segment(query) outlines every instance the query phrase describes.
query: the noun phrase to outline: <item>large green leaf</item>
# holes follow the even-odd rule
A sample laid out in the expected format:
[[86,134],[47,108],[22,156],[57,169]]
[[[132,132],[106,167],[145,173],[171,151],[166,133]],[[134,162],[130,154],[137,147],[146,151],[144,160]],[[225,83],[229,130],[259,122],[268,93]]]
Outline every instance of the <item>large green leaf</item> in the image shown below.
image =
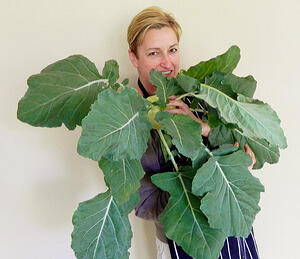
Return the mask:
[[172,138],[172,142],[176,147],[180,153],[187,157],[191,158],[192,160],[196,158],[199,152],[199,149],[202,149],[201,125],[190,118],[186,115],[181,114],[175,115],[165,112],[159,112],[156,116],[157,122],[161,124],[166,131]]
[[279,155],[279,150],[277,146],[271,145],[263,139],[259,139],[251,137],[245,137],[242,132],[238,129],[229,129],[223,125],[213,129],[212,130],[209,136],[209,140],[212,146],[216,147],[223,144],[228,143],[232,144],[239,141],[241,149],[246,143],[254,153],[256,158],[256,162],[252,169],[258,169],[262,168],[265,162],[272,164],[278,162],[280,154]]
[[123,159],[119,161],[113,161],[102,158],[98,164],[105,176],[105,180],[109,187],[114,198],[118,203],[122,203],[126,202],[130,198],[133,193],[137,192],[140,186],[140,180],[145,174],[141,164],[139,160],[133,160]]
[[247,168],[251,163],[251,158],[242,151],[238,151],[229,155],[210,158],[197,172],[192,184],[192,193],[200,196],[205,195],[202,199],[200,209],[205,214],[208,219],[209,225],[213,228],[220,229],[229,236],[248,236],[250,232],[255,216],[260,209],[258,205],[260,194],[264,189],[259,180],[250,174]]
[[231,74],[227,74],[220,72],[213,72],[212,76],[206,78],[205,80],[205,84],[215,87],[229,96],[236,99],[236,94],[240,94],[249,97],[253,97],[254,93],[255,92],[257,83],[255,79],[251,76],[243,77],[239,77],[235,75]]
[[238,100],[235,100],[217,89],[208,85],[202,84],[198,88],[198,93],[192,95],[198,98],[205,100],[210,106],[217,108],[220,113],[221,117],[229,123],[237,124],[240,129],[242,129],[244,135],[251,138],[260,138],[265,139],[271,143],[285,149],[287,145],[283,131],[280,126],[280,121],[275,111],[267,104],[257,100],[253,100],[238,94]]
[[205,145],[203,143],[203,148],[199,148],[198,151],[197,155],[193,158],[192,163],[192,167],[196,169],[197,169],[203,165],[208,159],[209,157],[209,153],[208,153]]
[[210,152],[209,151],[210,157],[220,156],[223,156],[231,154],[234,152],[236,152],[239,148],[240,147],[230,144],[225,144],[221,145],[218,149],[215,149]]
[[255,92],[257,83],[253,76],[249,75],[245,77],[239,77],[235,75],[231,74],[226,74],[228,75],[224,75],[224,77],[221,82],[222,84],[226,85],[230,85],[232,89],[235,93],[243,95],[249,97],[253,97],[254,93]]
[[115,84],[119,77],[119,67],[118,63],[114,60],[110,60],[106,62],[105,61],[105,65],[102,71],[102,76],[107,79],[110,86],[113,86]]
[[224,233],[216,229],[211,228],[208,224],[207,220],[199,208],[200,206],[200,199],[192,194],[191,191],[192,176],[187,174],[180,173],[168,172],[169,173],[156,174],[151,177],[153,183],[165,191],[170,192],[170,197],[166,207],[159,219],[162,224],[167,237],[179,244],[188,254],[194,258],[216,259],[224,243],[225,237]]
[[208,107],[207,122],[210,127],[210,128],[214,128],[218,126],[223,124],[222,121],[222,120],[219,115],[219,111],[218,113],[217,109],[210,107]]
[[224,93],[232,98],[236,99],[237,96],[235,92],[232,90],[231,85],[225,84],[223,82],[225,74],[221,72],[213,72],[213,73],[210,77],[206,77],[205,80],[205,84],[216,88],[220,91]]
[[230,73],[234,70],[238,63],[240,58],[240,51],[239,47],[235,46],[232,46],[223,54],[211,59],[207,61],[203,61],[194,66],[191,66],[187,71],[183,71],[183,74],[190,76],[199,80],[203,83],[206,76],[210,76],[213,72],[217,71],[225,73],[225,74]]
[[[34,75],[29,78],[27,82],[29,87],[25,95],[19,102],[17,115],[20,120],[34,126],[49,127],[56,127],[61,126],[63,122],[68,129],[74,129],[77,125],[81,125],[82,119],[86,116],[90,109],[91,104],[95,101],[98,93],[108,86],[108,80],[100,76],[94,64],[86,58],[80,55],[75,55],[56,62],[43,69],[40,74]],[[113,63],[117,63],[112,61],[107,64]]]
[[98,195],[90,200],[80,203],[78,208],[75,212],[73,218],[74,230],[72,233],[72,247],[78,259],[112,259],[129,258],[128,250],[130,246],[132,235],[130,224],[128,218],[129,211],[131,211],[138,201],[135,194],[129,201],[122,206],[118,206],[108,190],[107,192]]
[[166,76],[154,69],[150,71],[150,77],[149,79],[151,83],[157,87],[156,91],[155,95],[156,94],[159,99],[158,103],[163,107],[168,103],[168,97],[173,95],[177,95],[181,93],[182,93],[182,91],[180,87],[176,84],[177,81],[173,78],[166,77]]
[[185,75],[184,72],[182,72],[177,75],[176,79],[181,88],[183,89],[187,92],[193,92],[191,91],[197,90],[197,88],[199,84],[199,80],[196,79],[190,76]]
[[118,93],[110,89],[108,89],[100,93],[97,100],[92,106],[91,112],[84,118],[82,125],[82,133],[78,145],[78,153],[85,157],[88,157],[94,160],[99,161],[103,156],[111,160],[132,159],[140,160],[147,147],[147,142],[150,135],[151,124],[149,123],[145,110],[146,102],[133,88],[126,88]]

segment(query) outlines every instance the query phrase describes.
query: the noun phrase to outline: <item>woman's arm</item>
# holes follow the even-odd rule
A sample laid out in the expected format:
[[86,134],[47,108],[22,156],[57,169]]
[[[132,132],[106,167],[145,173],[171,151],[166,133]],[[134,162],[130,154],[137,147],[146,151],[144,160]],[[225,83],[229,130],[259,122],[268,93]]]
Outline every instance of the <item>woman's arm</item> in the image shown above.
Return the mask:
[[173,114],[185,114],[195,121],[200,124],[202,129],[201,134],[202,135],[206,137],[208,137],[208,136],[210,132],[210,128],[208,124],[204,122],[200,119],[195,116],[186,103],[185,103],[181,100],[176,100],[176,96],[170,96],[169,99],[170,100],[167,106],[174,106],[177,108],[172,108],[168,109],[168,108],[164,111],[166,111]]

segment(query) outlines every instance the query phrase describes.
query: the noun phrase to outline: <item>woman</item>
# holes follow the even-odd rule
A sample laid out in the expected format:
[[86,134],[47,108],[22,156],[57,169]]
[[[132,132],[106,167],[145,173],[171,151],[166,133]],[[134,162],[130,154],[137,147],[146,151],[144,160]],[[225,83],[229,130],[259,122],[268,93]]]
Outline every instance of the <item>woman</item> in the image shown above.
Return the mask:
[[[166,13],[157,7],[150,7],[145,9],[136,15],[129,26],[127,37],[129,45],[128,53],[131,62],[138,72],[138,92],[145,97],[155,94],[156,87],[149,82],[149,73],[151,69],[155,69],[170,77],[176,77],[178,73],[180,60],[179,51],[179,41],[181,33],[180,25],[176,22],[172,16]],[[158,258],[170,258],[170,253],[172,258],[191,258],[173,241],[166,238],[161,225],[157,221],[159,215],[166,205],[168,198],[168,193],[164,192],[152,184],[150,180],[150,176],[156,173],[166,172],[172,170],[172,165],[164,160],[157,132],[152,130],[150,139],[148,143],[148,148],[141,160],[146,176],[142,179],[140,192],[142,200],[136,208],[136,215],[145,219],[150,219],[154,220],[157,228],[157,236]],[[258,258],[256,246],[253,234],[251,232],[248,238],[238,238],[230,237],[226,239],[224,246],[220,254],[220,259]],[[176,96],[170,96],[168,106],[174,106],[166,111],[175,114],[185,114],[201,125],[202,130],[201,134],[206,138],[209,134],[210,130],[209,126],[198,117],[190,111],[189,106],[180,100],[176,100]],[[251,169],[255,162],[255,157],[250,148],[246,146],[245,152],[251,156],[253,161]],[[167,243],[170,249],[167,249]]]

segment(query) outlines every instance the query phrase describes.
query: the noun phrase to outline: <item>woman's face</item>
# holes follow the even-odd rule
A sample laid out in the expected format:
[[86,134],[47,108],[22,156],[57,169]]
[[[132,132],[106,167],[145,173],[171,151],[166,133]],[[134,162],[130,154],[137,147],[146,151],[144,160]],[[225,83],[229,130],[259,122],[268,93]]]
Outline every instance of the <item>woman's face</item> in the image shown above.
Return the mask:
[[146,89],[150,95],[155,94],[156,87],[152,85],[149,81],[149,72],[153,69],[163,73],[167,76],[172,77],[176,77],[178,73],[179,69],[179,64],[180,60],[179,55],[179,46],[177,38],[175,32],[169,27],[164,27],[160,29],[152,29],[148,30],[146,34],[142,43],[137,48],[137,57],[133,52],[129,51],[129,56],[132,63],[137,69],[139,76],[139,78]]

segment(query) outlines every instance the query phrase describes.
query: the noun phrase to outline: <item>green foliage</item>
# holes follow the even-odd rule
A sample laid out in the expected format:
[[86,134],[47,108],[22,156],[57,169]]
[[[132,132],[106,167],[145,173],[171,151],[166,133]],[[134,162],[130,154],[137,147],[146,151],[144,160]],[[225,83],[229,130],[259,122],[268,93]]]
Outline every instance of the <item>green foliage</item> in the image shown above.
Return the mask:
[[192,178],[190,174],[181,172],[177,173],[168,172],[161,174],[157,174],[151,177],[154,184],[155,184],[160,188],[170,193],[170,198],[166,208],[160,217],[160,222],[164,225],[164,230],[169,238],[177,243],[194,258],[217,258],[226,238],[225,234],[221,231],[210,227],[204,215],[199,208],[200,208],[200,199],[199,199],[191,193]]
[[[288,146],[276,112],[267,104],[253,98],[257,82],[252,76],[240,77],[232,73],[240,60],[240,49],[233,45],[227,52],[207,61],[203,61],[183,71],[175,78],[169,78],[154,70],[150,71],[150,82],[157,87],[156,95],[148,100],[143,98],[133,89],[128,86],[128,78],[119,83],[119,66],[115,60],[106,61],[101,76],[93,63],[83,56],[77,55],[55,62],[28,79],[28,89],[24,97],[19,101],[18,118],[22,121],[34,126],[49,127],[57,127],[63,124],[72,131],[77,125],[82,125],[82,133],[78,143],[78,154],[97,161],[104,175],[108,191],[80,204],[73,217],[74,230],[72,234],[72,247],[77,258],[127,258],[132,235],[128,215],[139,201],[140,180],[145,174],[140,162],[142,156],[146,150],[151,128],[155,128],[159,133],[164,157],[172,162],[176,171],[156,174],[151,178],[153,183],[170,194],[168,204],[159,219],[168,237],[178,243],[187,253],[195,258],[217,259],[226,236],[247,236],[257,213],[260,209],[258,205],[260,194],[264,189],[260,182],[249,172],[248,167],[251,163],[250,157],[242,151],[246,143],[256,155],[256,163],[254,169],[262,168],[265,162],[276,163],[279,158],[279,149]],[[201,138],[201,126],[186,115],[172,115],[164,111],[168,101],[168,97],[174,95],[184,100],[197,115],[211,127],[209,138]],[[176,163],[178,157],[186,159],[185,167]],[[233,146],[234,142],[240,142],[240,147]]]
[[129,258],[128,250],[130,247],[130,242],[132,235],[130,224],[128,218],[128,212],[132,210],[138,199],[137,195],[132,196],[128,202],[120,206],[115,201],[112,195],[111,195],[109,191],[98,195],[90,200],[80,203],[78,208],[75,212],[73,218],[74,230],[72,233],[72,247],[77,258],[94,258],[96,259],[111,258],[117,259],[122,258]]
[[227,74],[220,72],[214,72],[213,71],[212,76],[206,78],[205,80],[205,84],[208,85],[212,86],[229,96],[236,99],[238,93],[248,97],[253,97],[253,95],[256,89],[256,85],[257,83],[255,79],[251,76],[243,77],[239,77],[235,75],[231,74]]
[[257,138],[253,138],[245,137],[242,132],[238,129],[230,129],[225,126],[226,125],[222,125],[216,128],[213,128],[209,136],[209,140],[211,144],[215,147],[221,145],[225,143],[232,143],[239,142],[242,150],[245,144],[247,144],[251,148],[254,153],[256,157],[256,162],[253,169],[258,169],[262,168],[264,163],[267,162],[271,164],[278,162],[279,158],[279,148],[275,145],[269,144],[266,140]]
[[205,214],[208,219],[210,226],[216,229],[220,229],[228,236],[242,236],[246,237],[249,235],[255,216],[260,209],[258,205],[259,199],[259,193],[265,190],[258,179],[251,175],[247,168],[251,163],[250,157],[241,151],[228,155],[211,157],[202,167],[198,169],[197,173],[193,180],[192,189],[193,194],[199,196],[205,195],[201,201],[200,209]]
[[130,159],[140,159],[147,148],[147,141],[149,137],[151,126],[148,120],[145,112],[146,106],[146,102],[134,89],[126,88],[120,92],[108,89],[100,93],[97,100],[91,107],[91,111],[84,119],[82,124],[83,130],[78,145],[78,153],[94,160],[99,161],[102,156],[112,160],[117,161],[125,158]]
[[198,80],[202,83],[205,79],[206,77],[211,75],[214,71],[222,72],[226,74],[230,73],[234,70],[238,63],[240,59],[240,50],[237,46],[233,46],[228,49],[228,51],[223,54],[211,59],[207,61],[202,61],[196,65],[195,66],[191,66],[187,71],[183,71],[183,74],[187,75],[194,78]]
[[155,70],[151,70],[150,75],[150,82],[157,87],[156,94],[159,100],[157,103],[162,107],[166,107],[165,106],[168,101],[168,97],[173,95],[177,95],[183,92],[181,88],[176,84],[176,80],[173,78],[168,78],[161,73]]
[[197,156],[199,152],[199,149],[203,148],[201,135],[199,133],[201,130],[201,124],[194,122],[191,118],[181,114],[177,115],[172,115],[169,113],[164,112],[160,112],[156,118],[158,122],[162,125],[165,130],[172,138],[173,143],[181,154],[194,160]]
[[[99,74],[94,64],[84,57],[79,55],[75,55],[56,62],[43,69],[40,74],[34,75],[29,78],[27,82],[29,87],[25,95],[19,102],[17,115],[20,120],[33,126],[48,127],[59,127],[64,123],[68,129],[74,129],[77,125],[81,125],[82,119],[86,116],[90,109],[91,104],[95,101],[99,92],[108,87],[110,79],[109,72],[102,76]],[[108,61],[105,66],[104,71],[108,71],[112,65],[117,63],[114,61]],[[113,73],[118,77],[118,70]]]
[[197,93],[193,94],[194,97],[204,100],[211,106],[218,109],[221,117],[229,123],[237,124],[243,131],[243,134],[248,137],[257,137],[263,139],[265,139],[272,144],[279,146],[281,148],[286,148],[287,146],[286,139],[280,126],[280,121],[275,112],[268,104],[255,102],[244,96],[238,95],[237,101],[234,99],[215,88],[209,85],[201,84]]
[[124,159],[117,161],[113,161],[103,158],[98,162],[100,168],[105,176],[105,180],[108,186],[110,186],[112,195],[117,202],[121,204],[129,200],[130,196],[136,192],[140,186],[140,180],[144,175],[143,169],[139,160],[132,160]]

